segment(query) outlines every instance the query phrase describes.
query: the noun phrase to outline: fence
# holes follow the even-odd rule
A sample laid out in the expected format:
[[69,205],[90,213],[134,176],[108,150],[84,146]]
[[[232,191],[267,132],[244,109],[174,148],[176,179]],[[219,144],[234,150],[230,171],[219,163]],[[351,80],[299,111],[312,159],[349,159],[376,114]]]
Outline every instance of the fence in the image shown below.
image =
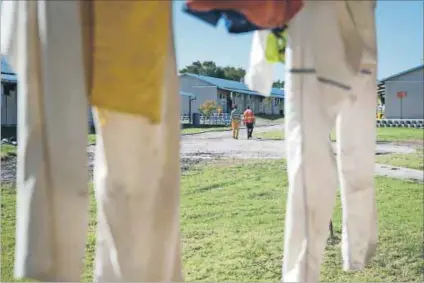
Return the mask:
[[[231,121],[230,120],[230,114],[226,113],[220,113],[222,114],[215,113],[208,117],[202,114],[198,114],[200,115],[200,124],[203,125],[230,125]],[[180,120],[181,124],[190,124],[192,120],[191,118],[190,120],[190,115],[187,113],[183,113],[185,114],[180,114]]]
[[377,128],[378,127],[392,127],[411,128],[424,129],[424,119],[378,119],[376,123]]

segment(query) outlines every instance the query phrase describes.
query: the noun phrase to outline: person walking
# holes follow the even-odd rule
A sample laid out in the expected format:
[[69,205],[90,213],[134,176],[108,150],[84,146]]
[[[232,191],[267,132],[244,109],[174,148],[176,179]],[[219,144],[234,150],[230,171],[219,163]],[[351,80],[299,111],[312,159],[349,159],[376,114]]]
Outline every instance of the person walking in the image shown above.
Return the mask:
[[253,111],[251,110],[249,106],[247,106],[247,108],[244,113],[243,116],[243,121],[246,126],[247,130],[247,139],[251,139],[252,137],[253,130],[254,126],[255,118]]
[[233,137],[234,139],[238,139],[240,123],[241,121],[241,112],[238,110],[237,105],[234,105],[230,115],[231,119],[232,131]]

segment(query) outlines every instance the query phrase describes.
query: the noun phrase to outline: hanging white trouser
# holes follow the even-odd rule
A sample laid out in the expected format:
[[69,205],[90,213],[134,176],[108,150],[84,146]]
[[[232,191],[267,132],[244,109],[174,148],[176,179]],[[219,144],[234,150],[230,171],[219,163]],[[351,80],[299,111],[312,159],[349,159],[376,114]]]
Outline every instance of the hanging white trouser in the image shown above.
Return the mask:
[[[327,12],[320,14],[321,9],[311,9],[310,0],[290,24],[288,31],[288,46],[286,56],[286,81],[285,126],[289,183],[286,218],[283,267],[283,282],[317,282],[328,235],[328,224],[332,216],[338,184],[337,166],[329,136],[337,118],[338,150],[340,167],[339,174],[341,182],[344,214],[343,225],[343,253],[345,269],[357,269],[364,266],[374,251],[376,243],[376,215],[373,182],[375,139],[376,80],[375,65],[366,68],[350,79],[347,75],[345,82],[352,82],[348,85],[323,76],[324,65],[316,59],[320,51],[313,39],[311,27],[321,15],[322,34],[327,40],[327,46],[334,54],[334,58],[342,58],[344,50],[333,28],[337,25]],[[338,1],[326,1],[328,5]],[[329,41],[332,37],[336,42]],[[340,68],[348,69],[346,65]],[[346,63],[339,60],[341,65]]]
[[81,41],[77,1],[2,1],[2,52],[18,75],[18,149],[17,172],[17,213],[15,275],[19,278],[26,277],[42,281],[79,281],[82,271],[88,223],[88,178],[86,144],[87,145],[88,109],[81,52]]
[[353,90],[357,96],[356,101],[345,104],[338,118],[336,130],[337,138],[337,154],[343,213],[342,251],[345,270],[356,270],[364,268],[370,259],[375,253],[377,242],[377,219],[376,202],[374,192],[374,178],[376,131],[377,85],[376,70],[375,66],[369,66],[365,65],[353,84]]
[[168,64],[163,91],[164,100],[162,122],[156,125],[150,124],[146,118],[96,108],[97,147],[96,151],[95,180],[96,196],[98,203],[98,228],[95,281],[99,282],[148,281],[182,281],[180,256],[179,221],[179,187],[180,169],[179,165],[180,113],[176,64],[173,39],[170,39]]
[[[19,82],[18,173],[16,249],[15,274],[18,278],[26,277],[42,281],[80,281],[88,226],[88,178],[86,145],[87,141],[88,111],[83,64],[79,1],[4,1],[2,5],[2,52],[18,75]],[[154,126],[149,124],[144,118],[98,109],[96,124],[98,132],[95,179],[98,204],[98,230],[95,281],[182,281],[180,255],[179,230],[179,98],[175,56],[172,39],[169,48],[169,62],[163,90],[164,99],[162,124]]]

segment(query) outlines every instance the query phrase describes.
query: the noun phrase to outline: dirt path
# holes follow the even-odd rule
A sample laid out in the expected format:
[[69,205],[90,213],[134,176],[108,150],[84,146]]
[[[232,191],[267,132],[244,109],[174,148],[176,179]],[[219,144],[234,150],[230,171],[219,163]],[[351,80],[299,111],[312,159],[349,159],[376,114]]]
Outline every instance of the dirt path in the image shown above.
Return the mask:
[[[272,159],[285,158],[285,151],[284,140],[261,140],[259,139],[247,140],[245,136],[245,130],[242,129],[240,133],[240,140],[232,140],[230,131],[220,132],[212,132],[194,135],[183,136],[181,142],[181,157],[189,159],[203,159],[226,158],[249,159]],[[424,182],[424,173],[423,171],[380,164],[376,164],[375,171],[376,175],[402,179],[411,179]],[[415,152],[414,146],[392,144],[390,143],[382,143],[376,145],[376,154],[411,153]],[[263,132],[275,130],[279,130],[283,131],[283,126],[279,125],[275,126],[256,128],[254,132]]]
[[[276,159],[285,157],[285,149],[283,140],[259,140],[261,139],[246,140],[246,133],[244,129],[241,129],[239,140],[231,139],[231,131],[201,133],[203,134],[182,135],[181,140],[181,167],[182,171],[187,170],[194,164],[212,159],[224,158],[243,159]],[[375,171],[377,175],[403,179],[412,179],[423,182],[424,180],[424,175],[423,171],[405,168],[393,167],[388,165],[376,164]],[[405,153],[413,153],[415,150],[412,145],[399,145],[387,143],[376,145],[376,154]],[[2,162],[1,179],[2,182],[14,182],[16,174],[16,159],[14,158]],[[92,172],[94,157],[94,146],[87,146],[90,175],[92,177]],[[283,125],[276,126],[267,126],[254,128],[256,133],[277,130],[283,130]]]

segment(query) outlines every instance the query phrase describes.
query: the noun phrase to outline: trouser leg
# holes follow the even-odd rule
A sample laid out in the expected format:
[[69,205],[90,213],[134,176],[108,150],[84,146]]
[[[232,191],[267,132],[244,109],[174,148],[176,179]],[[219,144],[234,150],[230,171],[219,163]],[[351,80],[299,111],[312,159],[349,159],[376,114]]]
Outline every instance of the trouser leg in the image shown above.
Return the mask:
[[87,102],[85,93],[77,2],[69,1],[17,1],[18,9],[14,16],[17,17],[13,38],[16,49],[10,51],[10,62],[19,77],[18,98],[18,150],[17,173],[17,214],[15,275],[19,278],[25,277],[43,281],[79,281],[82,271],[88,222],[88,180],[86,147],[87,141]]
[[248,138],[252,138],[253,128],[253,123],[250,123],[248,129]]
[[318,83],[314,69],[314,50],[309,42],[308,25],[308,18],[312,12],[306,5],[291,23],[288,32],[288,47],[286,53],[287,67],[286,74],[285,121],[287,165],[289,183],[286,216],[283,267],[283,282],[318,282],[321,264],[328,234],[328,226],[333,210],[338,183],[335,159],[331,143],[328,138],[340,108],[347,96],[342,97],[333,91],[332,86],[323,85]]
[[161,124],[151,124],[147,118],[95,108],[96,124],[98,136],[97,143],[95,173],[95,184],[98,207],[98,229],[95,280],[99,282],[136,281],[143,282],[152,281],[182,281],[180,256],[179,217],[179,179],[180,175],[179,158],[179,142],[180,138],[178,84],[174,49],[172,39],[169,48],[170,52],[163,90],[163,114]]
[[345,270],[352,269],[362,269],[375,252],[377,241],[377,221],[375,197],[373,179],[374,181],[375,151],[376,136],[375,115],[377,104],[376,81],[376,71],[374,67],[369,74],[361,74],[354,85],[357,98],[354,102],[347,103],[340,115],[337,122],[337,128],[339,175],[341,186],[341,193],[343,208],[343,218],[342,251]]

